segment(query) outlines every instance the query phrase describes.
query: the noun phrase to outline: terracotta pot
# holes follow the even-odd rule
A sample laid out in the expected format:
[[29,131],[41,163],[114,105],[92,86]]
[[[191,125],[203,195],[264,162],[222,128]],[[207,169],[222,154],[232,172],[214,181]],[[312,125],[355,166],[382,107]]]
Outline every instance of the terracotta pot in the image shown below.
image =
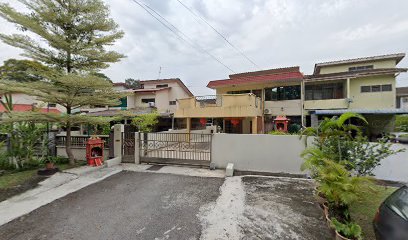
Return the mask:
[[47,162],[46,165],[46,169],[54,169],[54,163],[51,162]]
[[343,236],[339,233],[336,231],[335,230],[336,238],[334,239],[339,240],[353,240],[351,239],[347,238]]

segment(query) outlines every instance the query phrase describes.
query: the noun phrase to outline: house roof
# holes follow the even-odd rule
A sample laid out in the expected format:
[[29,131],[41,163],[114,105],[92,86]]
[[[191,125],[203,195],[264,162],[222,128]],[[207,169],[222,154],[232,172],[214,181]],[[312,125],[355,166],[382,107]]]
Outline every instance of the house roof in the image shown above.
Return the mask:
[[131,109],[127,110],[114,109],[110,109],[94,112],[85,113],[87,114],[85,115],[92,116],[97,116],[110,117],[119,115],[122,113],[129,114],[134,116],[151,113],[156,109],[154,108],[147,107],[143,108],[140,107],[140,108]]
[[127,87],[127,84],[123,82],[115,82],[114,84],[113,82],[113,86],[120,86]]
[[363,63],[381,60],[395,59],[397,64],[405,57],[405,53],[395,53],[397,54],[392,54],[382,55],[367,57],[357,58],[342,60],[333,61],[318,63],[315,64],[314,73],[315,74],[319,72],[321,67],[330,66],[341,65],[353,63]]
[[286,68],[282,68],[265,70],[259,71],[242,73],[230,75],[230,79],[209,81],[207,87],[214,89],[225,86],[239,85],[259,83],[265,83],[282,81],[287,82],[300,82],[303,78],[303,74],[299,71],[299,67],[290,67]]
[[[32,111],[33,109],[33,105],[29,104],[13,104],[13,111],[17,112],[21,112]],[[59,114],[62,112],[57,109],[53,108],[48,109],[46,108],[41,108],[37,109],[36,107],[36,110],[38,110],[43,113],[55,113]],[[0,105],[0,112],[6,112],[6,111],[3,105]]]
[[305,75],[304,77],[305,81],[310,81],[329,80],[337,80],[349,78],[353,78],[371,76],[381,75],[394,74],[403,72],[407,72],[408,69],[404,68],[380,68],[376,69],[372,69],[359,71],[351,72],[341,72],[325,74],[321,74]]
[[160,84],[169,83],[178,83],[183,90],[190,96],[194,96],[184,83],[178,78],[170,78],[168,79],[164,79],[146,80],[141,80],[140,82],[141,84],[152,83]]
[[145,93],[153,93],[158,91],[171,89],[171,87],[165,87],[163,88],[146,89],[134,89],[124,90],[124,92],[130,92]]
[[408,87],[398,87],[400,88],[396,88],[396,92],[397,96],[404,96],[408,95]]

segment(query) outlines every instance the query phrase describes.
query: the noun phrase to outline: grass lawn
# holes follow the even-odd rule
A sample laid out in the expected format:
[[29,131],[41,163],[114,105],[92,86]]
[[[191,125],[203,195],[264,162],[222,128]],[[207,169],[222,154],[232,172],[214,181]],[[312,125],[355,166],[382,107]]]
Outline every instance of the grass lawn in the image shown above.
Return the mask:
[[[15,187],[34,180],[38,178],[37,173],[37,169],[33,170],[28,170],[19,172],[13,171],[6,172],[2,175],[0,177],[0,189],[7,189]],[[71,166],[68,164],[58,164],[57,166],[60,170],[64,170],[75,167],[80,166],[84,165],[82,164],[77,164],[73,166]]]
[[350,212],[351,218],[362,227],[364,239],[375,239],[374,231],[372,225],[372,220],[373,220],[377,210],[380,205],[391,193],[398,188],[392,187],[388,187],[376,185],[376,191],[365,195],[362,200],[354,204],[350,208]]

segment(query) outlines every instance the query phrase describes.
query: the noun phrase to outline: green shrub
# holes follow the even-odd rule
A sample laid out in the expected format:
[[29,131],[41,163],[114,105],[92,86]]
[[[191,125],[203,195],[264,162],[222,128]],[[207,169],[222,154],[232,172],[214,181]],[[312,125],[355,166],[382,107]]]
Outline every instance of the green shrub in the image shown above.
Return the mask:
[[299,134],[301,130],[301,125],[294,123],[295,124],[290,124],[288,128],[288,132],[291,134]]
[[44,164],[49,161],[50,162],[54,163],[55,164],[68,164],[69,162],[69,158],[58,156],[50,156],[48,157],[43,160],[43,164]]
[[346,238],[359,240],[362,239],[362,232],[361,227],[357,224],[352,222],[342,223],[337,220],[338,219],[332,218],[331,221],[332,221],[331,226],[336,229],[336,231]]
[[396,118],[395,123],[395,127],[398,131],[399,127],[404,126],[402,125],[408,126],[408,115],[397,115]]
[[278,131],[275,130],[268,132],[268,134],[275,135],[288,135],[288,133],[282,131]]

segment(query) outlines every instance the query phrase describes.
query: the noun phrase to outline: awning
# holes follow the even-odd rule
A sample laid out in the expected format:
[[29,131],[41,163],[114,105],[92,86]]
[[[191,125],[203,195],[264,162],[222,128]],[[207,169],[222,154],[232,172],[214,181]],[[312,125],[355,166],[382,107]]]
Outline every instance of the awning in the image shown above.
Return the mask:
[[311,111],[311,113],[313,113],[317,115],[340,115],[347,112],[350,112],[362,114],[366,114],[385,115],[390,115],[408,114],[408,109],[342,109],[340,110],[319,110]]

